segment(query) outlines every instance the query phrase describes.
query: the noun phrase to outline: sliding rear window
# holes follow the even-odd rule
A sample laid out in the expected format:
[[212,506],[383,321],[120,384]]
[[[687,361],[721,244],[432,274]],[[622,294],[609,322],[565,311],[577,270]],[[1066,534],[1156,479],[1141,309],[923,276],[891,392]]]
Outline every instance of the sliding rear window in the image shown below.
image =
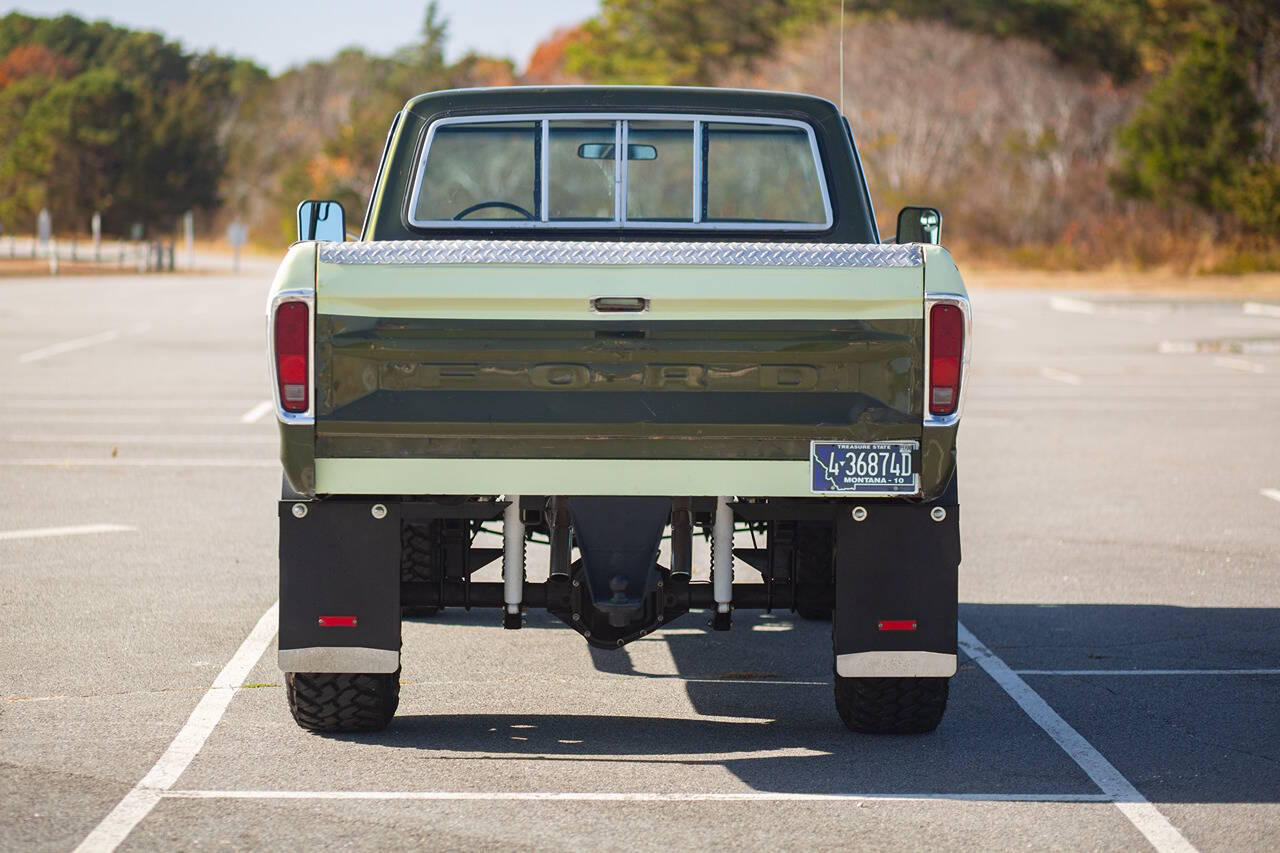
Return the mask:
[[430,128],[408,205],[410,225],[433,228],[656,228],[746,230],[824,230],[832,225],[830,201],[812,128],[800,121],[722,116],[652,116],[550,115],[508,121],[492,117],[438,119]]

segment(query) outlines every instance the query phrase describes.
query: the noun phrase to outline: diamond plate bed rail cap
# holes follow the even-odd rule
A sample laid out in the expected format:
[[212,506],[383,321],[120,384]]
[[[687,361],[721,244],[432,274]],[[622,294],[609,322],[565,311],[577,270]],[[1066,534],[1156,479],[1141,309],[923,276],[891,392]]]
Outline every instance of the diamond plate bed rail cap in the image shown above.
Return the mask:
[[749,242],[614,242],[499,240],[422,240],[418,241],[320,242],[318,252],[320,263],[347,265],[544,264],[619,265],[700,265],[812,267],[914,267],[922,265],[921,247],[917,244],[841,244]]

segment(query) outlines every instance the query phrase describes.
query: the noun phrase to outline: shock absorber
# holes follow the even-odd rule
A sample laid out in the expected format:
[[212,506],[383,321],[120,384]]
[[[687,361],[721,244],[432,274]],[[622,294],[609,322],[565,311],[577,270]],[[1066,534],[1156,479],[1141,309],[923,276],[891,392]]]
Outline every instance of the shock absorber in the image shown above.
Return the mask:
[[731,625],[733,567],[733,541],[734,523],[732,510],[729,506],[729,498],[721,495],[717,500],[712,532],[712,567],[713,595],[716,607],[712,623],[713,630],[729,630]]
[[525,526],[521,518],[519,495],[506,495],[509,504],[504,511],[503,520],[503,556],[502,571],[504,586],[504,609],[503,628],[518,629],[522,624],[521,610],[525,569]]

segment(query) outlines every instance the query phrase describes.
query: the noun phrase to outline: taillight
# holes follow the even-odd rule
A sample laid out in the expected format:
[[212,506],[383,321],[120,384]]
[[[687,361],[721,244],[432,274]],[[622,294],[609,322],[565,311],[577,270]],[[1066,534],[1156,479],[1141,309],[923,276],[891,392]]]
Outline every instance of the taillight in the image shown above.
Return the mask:
[[279,399],[284,410],[293,413],[303,413],[309,409],[309,311],[306,303],[298,301],[286,301],[277,306],[274,327],[274,347]]
[[930,414],[946,416],[956,413],[959,400],[964,339],[964,316],[960,307],[952,304],[936,304],[931,307],[929,319],[930,349],[928,400]]

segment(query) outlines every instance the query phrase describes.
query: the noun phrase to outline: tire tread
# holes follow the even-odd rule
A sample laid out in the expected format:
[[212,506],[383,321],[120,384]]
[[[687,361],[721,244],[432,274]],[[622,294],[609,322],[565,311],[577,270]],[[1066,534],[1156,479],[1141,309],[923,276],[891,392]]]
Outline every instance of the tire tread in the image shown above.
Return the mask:
[[838,712],[845,725],[854,732],[885,734],[915,734],[931,732],[938,727],[945,711],[949,690],[949,678],[847,678],[836,675],[835,680],[835,699]]
[[[815,586],[825,586],[830,590],[832,585],[833,567],[833,527],[826,523],[801,523],[796,524],[796,581],[808,588]],[[804,619],[812,621],[832,621],[832,608],[801,599],[796,604],[795,611]]]
[[398,706],[400,672],[398,668],[393,674],[286,673],[286,690],[290,712],[299,727],[314,732],[343,732],[378,731],[388,726]]

